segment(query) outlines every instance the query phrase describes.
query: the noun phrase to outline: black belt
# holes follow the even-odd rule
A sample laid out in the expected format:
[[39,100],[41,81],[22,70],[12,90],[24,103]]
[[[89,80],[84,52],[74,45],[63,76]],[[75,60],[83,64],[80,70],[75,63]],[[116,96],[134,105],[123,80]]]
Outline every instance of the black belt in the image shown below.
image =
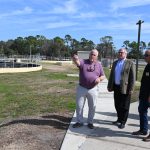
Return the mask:
[[120,87],[120,85],[116,84],[113,85],[116,87]]

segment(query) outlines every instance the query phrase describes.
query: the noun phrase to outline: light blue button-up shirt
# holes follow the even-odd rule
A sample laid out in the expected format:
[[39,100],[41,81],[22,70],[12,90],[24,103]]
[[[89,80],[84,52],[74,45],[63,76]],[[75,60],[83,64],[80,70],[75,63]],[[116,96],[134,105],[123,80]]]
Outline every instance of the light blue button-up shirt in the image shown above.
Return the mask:
[[122,70],[124,65],[125,59],[122,59],[118,61],[116,66],[115,69],[115,83],[116,85],[120,85],[121,75]]

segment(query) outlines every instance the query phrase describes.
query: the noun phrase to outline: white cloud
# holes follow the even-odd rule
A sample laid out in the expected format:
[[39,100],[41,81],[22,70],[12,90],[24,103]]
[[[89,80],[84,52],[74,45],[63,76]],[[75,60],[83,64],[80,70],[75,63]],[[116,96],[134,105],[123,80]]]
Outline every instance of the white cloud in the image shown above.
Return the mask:
[[150,23],[148,23],[144,22],[141,26],[141,32],[145,33],[146,34],[150,34]]
[[66,21],[63,21],[59,22],[52,22],[47,24],[46,27],[48,29],[61,28],[66,27],[70,27],[76,25],[77,25],[77,23]]
[[0,13],[0,18],[7,17],[20,15],[24,15],[32,13],[33,9],[29,7],[24,7],[23,9],[19,9],[14,11],[1,14]]
[[33,10],[33,9],[27,6],[28,7],[23,8],[25,9],[13,11],[11,14],[14,15],[19,15],[26,14],[30,14]]
[[126,1],[120,0],[116,0],[112,2],[111,6],[112,10],[116,10],[120,8],[127,8],[131,7],[138,6],[150,5],[150,0],[124,0]]
[[77,0],[68,0],[70,1],[66,1],[61,4],[61,6],[57,6],[59,5],[55,6],[55,8],[50,11],[50,13],[59,14],[64,14],[68,13],[66,14],[75,13],[78,11],[77,2]]
[[100,22],[95,23],[91,25],[92,24],[86,25],[89,26],[85,28],[87,29],[88,27],[88,29],[99,30],[108,30],[106,31],[115,30],[119,30],[117,31],[124,30],[136,30],[136,24],[132,22],[128,23],[130,22],[118,22],[114,20],[115,21]]
[[150,5],[150,0],[123,0],[125,1],[121,0],[114,0],[116,1],[112,2],[111,7],[112,10],[116,10],[120,8],[127,8],[131,7],[138,6]]
[[82,12],[78,15],[73,16],[73,18],[77,18],[81,19],[84,18],[82,19],[91,18],[96,18],[109,16],[106,14],[99,13],[93,12],[92,12],[82,13]]

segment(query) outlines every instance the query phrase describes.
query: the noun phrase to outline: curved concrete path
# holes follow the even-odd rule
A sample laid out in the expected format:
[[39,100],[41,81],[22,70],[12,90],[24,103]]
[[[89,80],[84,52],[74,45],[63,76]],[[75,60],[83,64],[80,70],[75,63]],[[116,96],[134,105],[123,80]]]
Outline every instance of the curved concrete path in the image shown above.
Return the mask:
[[[107,92],[107,80],[104,80],[99,86],[99,96],[97,104],[96,112],[95,117],[95,124],[94,122],[95,127],[96,128],[92,129],[87,128],[86,124],[87,112],[88,109],[87,102],[84,109],[85,124],[83,127],[74,129],[73,127],[72,129],[72,124],[76,122],[75,121],[76,114],[75,112],[71,122],[61,147],[61,150],[146,150],[150,149],[150,142],[143,142],[141,137],[130,135],[134,131],[139,130],[139,117],[137,107],[138,109],[138,102],[132,103],[130,107],[130,114],[125,128],[124,129],[120,129],[116,126],[111,123],[116,120],[116,114],[113,102],[113,93]],[[149,115],[150,117],[150,113],[149,111]]]

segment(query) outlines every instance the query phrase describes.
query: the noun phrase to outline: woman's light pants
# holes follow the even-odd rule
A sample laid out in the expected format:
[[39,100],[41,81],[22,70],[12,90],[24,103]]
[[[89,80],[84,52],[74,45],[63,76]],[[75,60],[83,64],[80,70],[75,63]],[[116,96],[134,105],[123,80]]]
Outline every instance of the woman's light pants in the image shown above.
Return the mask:
[[95,113],[97,99],[98,93],[98,86],[95,86],[95,87],[91,89],[87,89],[79,85],[77,86],[76,99],[76,108],[77,122],[82,123],[83,123],[83,111],[86,99],[87,99],[89,109],[88,112],[88,117],[87,122],[89,125],[89,123],[93,124],[93,120]]

